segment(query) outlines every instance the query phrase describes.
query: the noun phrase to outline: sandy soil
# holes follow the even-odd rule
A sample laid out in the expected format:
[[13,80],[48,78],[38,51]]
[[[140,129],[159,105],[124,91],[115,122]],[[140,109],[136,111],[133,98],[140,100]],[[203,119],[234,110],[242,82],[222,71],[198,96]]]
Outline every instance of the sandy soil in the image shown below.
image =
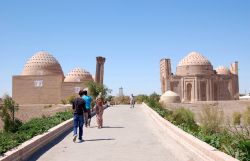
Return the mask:
[[[71,109],[71,105],[51,105],[53,106],[47,105],[43,105],[39,104],[41,105],[21,105],[20,104],[19,109],[16,114],[16,117],[25,122],[31,119],[31,118],[42,117],[43,115],[48,116],[50,116],[58,112],[68,110],[66,109]],[[3,127],[3,123],[1,119],[0,121],[0,129],[4,128]]]
[[237,101],[210,101],[206,102],[188,103],[172,103],[167,105],[167,108],[174,109],[181,107],[187,108],[194,112],[195,114],[196,120],[199,121],[199,116],[203,108],[207,106],[212,106],[217,107],[223,110],[224,116],[225,116],[225,120],[232,117],[232,114],[235,112],[240,112],[242,113],[248,107],[250,107],[250,100],[239,100]]

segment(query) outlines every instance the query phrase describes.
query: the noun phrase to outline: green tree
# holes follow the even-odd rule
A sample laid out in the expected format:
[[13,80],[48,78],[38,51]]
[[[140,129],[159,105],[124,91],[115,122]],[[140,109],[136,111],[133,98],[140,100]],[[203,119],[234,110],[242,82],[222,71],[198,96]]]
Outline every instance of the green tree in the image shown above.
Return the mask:
[[143,94],[139,94],[141,95],[137,95],[136,98],[136,102],[139,103],[145,102],[148,98],[148,96]]
[[153,92],[149,97],[154,100],[158,102],[160,99],[160,95],[159,95],[155,92]]
[[15,113],[18,109],[18,104],[16,104],[14,100],[8,95],[5,95],[3,100],[3,104],[0,109],[0,115],[4,124],[4,131],[9,132],[16,132],[20,126],[21,126],[22,122],[16,118],[15,117]]
[[107,98],[108,94],[111,93],[111,89],[110,89],[104,85],[103,84],[99,84],[92,81],[90,81],[90,83],[89,81],[87,85],[88,89],[89,95],[92,96],[93,99],[97,99],[96,98],[100,93],[102,98]]

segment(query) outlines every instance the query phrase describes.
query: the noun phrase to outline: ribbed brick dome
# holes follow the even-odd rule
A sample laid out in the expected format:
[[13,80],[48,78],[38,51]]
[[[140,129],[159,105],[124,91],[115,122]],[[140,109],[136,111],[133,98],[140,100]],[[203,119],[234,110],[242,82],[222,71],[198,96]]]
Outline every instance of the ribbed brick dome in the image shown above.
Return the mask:
[[209,60],[201,54],[197,52],[191,52],[184,58],[180,61],[176,69],[176,75],[182,76],[193,75],[209,75],[213,74],[213,67]]
[[178,66],[193,65],[211,65],[210,61],[205,57],[201,54],[197,52],[192,52],[190,53],[184,58],[179,62]]
[[59,63],[52,55],[45,51],[40,51],[36,53],[26,62],[26,63],[22,72],[22,75],[56,75],[64,75],[60,64]]
[[78,67],[79,68],[76,68],[69,72],[66,76],[64,81],[67,82],[78,82],[89,81],[93,81],[92,75],[87,71],[83,69]]

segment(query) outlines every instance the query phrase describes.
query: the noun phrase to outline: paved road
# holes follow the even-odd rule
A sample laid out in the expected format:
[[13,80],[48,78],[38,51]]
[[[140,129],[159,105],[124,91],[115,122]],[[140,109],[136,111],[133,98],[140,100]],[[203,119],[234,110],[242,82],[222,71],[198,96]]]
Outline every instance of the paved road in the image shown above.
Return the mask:
[[201,159],[191,152],[180,145],[170,138],[164,138],[160,133],[156,123],[142,110],[143,106],[137,105],[135,109],[130,109],[129,106],[122,105],[124,106],[116,106],[107,108],[104,113],[104,129],[96,129],[95,115],[92,120],[92,128],[84,128],[84,136],[85,142],[81,143],[72,143],[72,133],[68,134],[65,138],[41,155],[37,155],[33,160],[46,161],[196,161],[200,161]]

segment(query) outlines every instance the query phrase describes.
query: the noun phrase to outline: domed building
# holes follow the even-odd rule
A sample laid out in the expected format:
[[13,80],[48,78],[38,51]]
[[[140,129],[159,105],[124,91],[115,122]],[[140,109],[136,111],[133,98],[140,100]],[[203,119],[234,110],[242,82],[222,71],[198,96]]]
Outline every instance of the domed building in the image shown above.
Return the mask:
[[178,94],[169,90],[167,91],[160,97],[160,101],[159,102],[163,104],[170,103],[180,103],[181,102],[180,97]]
[[[73,95],[78,95],[79,90],[86,88],[88,82],[93,80],[93,76],[87,71],[79,67],[74,69],[70,72],[65,77],[61,66],[59,62],[52,55],[45,51],[39,51],[32,56],[26,63],[21,74],[17,76],[13,76],[13,84],[12,93],[13,97],[17,103],[22,104],[56,104],[61,102],[61,100],[66,99]],[[95,79],[98,80],[97,83],[103,83],[103,72],[99,72],[104,70],[104,66],[105,58],[101,57],[96,57],[96,67],[97,73]]]
[[66,76],[63,84],[62,91],[63,89],[62,96],[61,94],[62,99],[66,99],[70,96],[71,96],[73,91],[77,96],[80,89],[85,89],[89,81],[94,81],[92,77],[93,77],[89,72],[84,69],[83,69],[79,67],[72,69]]
[[78,82],[89,81],[93,81],[92,75],[87,71],[79,67],[77,68],[76,68],[69,72],[66,76],[64,81],[67,82]]
[[160,62],[160,70],[161,86],[162,94],[169,90],[177,93],[180,97],[182,102],[210,101],[223,100],[232,100],[239,99],[239,94],[238,71],[238,62],[231,63],[230,70],[223,66],[220,66],[214,70],[211,62],[204,56],[200,53],[196,52],[191,52],[185,57],[180,61],[176,68],[176,74],[173,74],[171,70],[171,63],[170,59],[162,59]]

